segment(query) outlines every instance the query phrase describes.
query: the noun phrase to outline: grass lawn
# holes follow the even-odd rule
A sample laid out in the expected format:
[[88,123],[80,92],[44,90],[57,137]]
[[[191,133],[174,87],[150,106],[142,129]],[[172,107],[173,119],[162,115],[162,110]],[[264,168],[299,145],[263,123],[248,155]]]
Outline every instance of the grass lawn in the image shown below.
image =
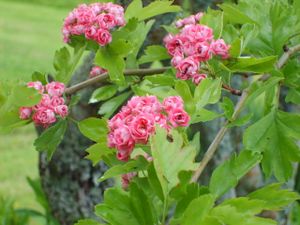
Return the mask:
[[[21,79],[22,80],[29,80],[32,73],[35,70],[43,72],[53,72],[52,61],[55,50],[63,45],[60,31],[64,17],[68,14],[69,9],[65,8],[52,7],[44,5],[32,4],[27,2],[9,1],[0,0],[0,53],[0,83]],[[19,129],[10,134],[4,135],[0,135],[0,195],[13,198],[17,207],[27,207],[36,209],[40,209],[26,180],[27,176],[34,178],[38,177],[38,155],[33,146],[33,144],[36,134],[32,125]],[[39,221],[32,224],[41,225],[45,223]]]
[[15,79],[28,79],[34,70],[45,72],[53,72],[52,61],[55,50],[63,45],[60,31],[63,19],[68,13],[68,9],[62,9],[25,3],[6,1],[0,0],[0,7],[1,11],[0,16],[0,71],[0,81]]

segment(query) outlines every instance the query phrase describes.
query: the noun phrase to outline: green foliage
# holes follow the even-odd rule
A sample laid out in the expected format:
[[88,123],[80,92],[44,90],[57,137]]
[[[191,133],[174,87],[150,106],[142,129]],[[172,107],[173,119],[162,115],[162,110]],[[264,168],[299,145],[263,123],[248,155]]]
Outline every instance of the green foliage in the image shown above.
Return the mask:
[[99,88],[94,91],[89,101],[89,103],[95,103],[97,102],[106,100],[112,97],[117,93],[118,87],[115,85],[106,85],[104,86]]
[[95,59],[95,63],[100,66],[108,70],[109,76],[111,80],[119,84],[124,84],[125,80],[123,73],[126,63],[125,65],[124,57],[129,54],[132,49],[132,45],[129,41],[122,39],[118,39],[120,40],[114,41],[109,45],[98,50]]
[[293,170],[292,163],[300,160],[300,153],[299,148],[294,141],[300,138],[300,133],[299,126],[295,125],[300,123],[300,115],[274,110],[249,127],[244,134],[243,142],[246,148],[258,152],[262,152],[264,156],[262,161],[262,165],[265,175],[269,176],[273,173],[278,180],[284,181],[290,178]]
[[97,143],[89,147],[86,151],[89,154],[84,158],[91,160],[94,166],[102,160],[106,161],[106,157],[108,157],[113,154],[115,154],[115,150],[111,149],[107,147],[107,143],[105,142],[100,142],[102,143]]
[[84,52],[86,48],[86,44],[82,43],[83,42],[78,42],[74,47],[74,52],[72,57],[69,51],[66,47],[64,47],[59,50],[55,52],[54,60],[53,61],[53,65],[56,71],[55,78],[58,81],[67,84],[70,80],[76,67]]
[[156,224],[158,219],[154,209],[154,206],[149,198],[141,188],[136,184],[132,182],[129,189],[129,192],[125,192],[125,191],[118,188],[111,188],[107,190],[104,195],[104,202],[96,207],[95,213],[106,221],[112,225],[123,225],[125,219],[127,223],[133,225],[151,225]]
[[154,1],[145,7],[144,8],[141,0],[133,0],[131,4],[128,7],[125,14],[125,18],[128,19],[135,17],[139,20],[145,20],[158,15],[171,12],[177,12],[181,10],[182,9],[178,6],[172,5],[173,1],[167,1],[169,0],[161,1]]
[[99,109],[98,114],[103,115],[104,115],[105,118],[110,118],[114,113],[128,98],[131,94],[131,92],[129,91],[127,91],[113,98],[112,98],[104,103],[103,103]]
[[99,180],[101,182],[105,180],[116,176],[133,172],[136,172],[146,170],[147,166],[148,166],[148,162],[143,156],[139,156],[137,159],[129,161],[124,164],[117,165],[107,170]]
[[43,131],[43,133],[35,140],[34,144],[36,148],[37,151],[45,151],[47,154],[48,160],[50,160],[53,154],[63,138],[67,128],[68,122],[67,120],[60,120],[59,122]]
[[249,194],[248,197],[252,200],[257,200],[264,201],[264,204],[263,209],[268,210],[278,210],[289,204],[290,204],[296,200],[300,200],[300,196],[296,193],[289,190],[280,189],[281,185],[282,184],[276,183],[274,183],[260,189]]
[[108,133],[107,122],[105,119],[101,119],[95,118],[90,117],[79,122],[78,125],[79,129],[83,135],[92,140],[96,142],[105,142],[107,133]]
[[149,63],[150,62],[163,60],[171,58],[170,57],[167,52],[166,48],[163,47],[158,45],[154,45],[152,46],[148,46],[146,50],[145,51],[145,55],[144,55],[138,60],[139,64]]
[[80,220],[74,225],[104,225],[94,220],[90,219],[83,219],[85,220]]
[[231,188],[235,187],[240,179],[248,172],[258,163],[259,163],[262,158],[261,154],[257,153],[254,153],[250,151],[244,150],[237,156],[234,155],[230,160],[218,166],[214,171],[210,180],[209,187],[210,192],[213,193],[217,197],[219,197],[225,193]]
[[[193,162],[196,155],[196,150],[194,146],[184,146],[183,138],[180,133],[176,131],[170,132],[173,141],[167,140],[167,134],[165,130],[156,126],[156,134],[152,137],[150,141],[151,145],[151,151],[153,158],[154,167],[156,171],[159,180],[165,197],[166,197],[171,189],[179,183],[178,173],[181,171],[195,170],[197,166],[197,163]],[[172,164],[169,163],[171,160]]]

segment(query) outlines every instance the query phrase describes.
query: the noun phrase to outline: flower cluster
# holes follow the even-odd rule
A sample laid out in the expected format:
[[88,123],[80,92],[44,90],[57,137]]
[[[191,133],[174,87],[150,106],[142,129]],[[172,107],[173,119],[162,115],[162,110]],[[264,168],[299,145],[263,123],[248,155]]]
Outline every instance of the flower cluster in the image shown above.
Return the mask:
[[175,35],[169,34],[164,38],[164,42],[168,52],[172,57],[171,64],[177,69],[176,77],[180,79],[185,80],[192,79],[195,84],[199,84],[201,81],[207,77],[207,75],[199,72],[200,71],[201,63],[207,61],[211,59],[213,55],[218,55],[225,59],[229,57],[229,53],[228,53],[230,46],[225,43],[223,39],[213,40],[213,31],[210,27],[203,25],[198,24],[203,14],[199,13],[199,14],[194,15],[176,22],[176,26],[181,29],[179,33]]
[[135,144],[145,144],[148,142],[149,138],[155,131],[155,126],[156,124],[167,130],[181,126],[182,127],[188,126],[190,118],[188,114],[185,111],[183,101],[180,96],[172,96],[165,99],[161,104],[155,96],[142,96],[144,97],[135,96],[128,101],[127,105],[122,108],[120,112],[113,117],[109,122],[108,146],[112,148],[116,148],[118,152],[116,157],[120,160],[125,161],[129,159],[131,153],[134,148]]
[[70,36],[75,35],[84,35],[88,40],[92,40],[96,41],[99,45],[104,46],[111,42],[112,38],[110,31],[115,28],[121,26],[125,25],[124,13],[124,9],[120,6],[112,3],[94,3],[89,5],[83,4],[80,5],[71,12],[70,12],[64,22],[63,30],[64,42],[70,42]]
[[103,68],[98,66],[93,66],[91,70],[89,76],[91,78],[98,76],[106,72],[107,72],[107,70]]
[[32,107],[20,107],[19,111],[19,115],[20,119],[25,120],[32,118],[32,119],[36,125],[40,125],[44,127],[48,127],[52,123],[56,122],[58,116],[64,119],[68,114],[68,108],[63,97],[62,96],[64,92],[65,88],[64,84],[59,82],[53,82],[46,84],[48,85],[43,86],[41,82],[37,81],[33,82],[30,82],[26,85],[30,88],[34,88],[39,91],[42,96],[41,101],[36,105]]

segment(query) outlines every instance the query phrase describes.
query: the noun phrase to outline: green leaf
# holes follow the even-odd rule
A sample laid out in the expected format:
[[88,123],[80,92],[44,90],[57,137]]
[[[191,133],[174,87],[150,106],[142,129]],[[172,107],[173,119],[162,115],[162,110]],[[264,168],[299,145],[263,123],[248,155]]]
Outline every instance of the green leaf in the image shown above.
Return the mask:
[[74,44],[74,52],[72,56],[71,55],[69,51],[66,47],[64,47],[57,51],[55,53],[53,64],[56,71],[55,78],[56,81],[62,82],[66,84],[69,82],[78,63],[86,48],[86,44],[83,42],[76,42],[76,44]]
[[98,114],[104,115],[105,118],[107,118],[111,117],[118,108],[123,104],[125,100],[127,100],[131,93],[132,92],[128,91],[113,98],[109,100],[102,104],[98,112]]
[[220,79],[215,79],[213,80],[208,78],[203,80],[202,81],[197,87],[196,87],[194,95],[194,101],[196,102],[196,106],[197,110],[199,110],[208,104],[213,104],[219,101],[219,100],[221,96],[221,90],[222,84]]
[[118,39],[107,46],[102,48],[99,48],[95,57],[95,63],[99,66],[108,70],[109,76],[112,81],[117,83],[118,84],[124,84],[125,80],[123,73],[123,72],[125,68],[125,64],[124,57],[129,54],[133,47],[131,43],[126,40],[122,39]]
[[227,205],[235,207],[235,208],[239,213],[243,213],[252,215],[256,215],[262,212],[265,208],[264,208],[266,203],[265,201],[257,199],[251,199],[247,197],[240,197],[238,198],[228,199],[223,202],[220,206],[225,206]]
[[181,171],[186,171],[195,170],[198,164],[194,162],[195,157],[197,152],[194,146],[183,146],[183,137],[174,129],[170,134],[172,137],[171,143],[167,138],[167,134],[165,130],[159,127],[156,127],[156,134],[150,138],[151,147],[151,151],[153,158],[154,166],[159,180],[161,184],[163,190],[164,196],[167,196],[170,190],[179,183],[178,173]]
[[294,88],[290,88],[286,97],[285,100],[288,104],[290,102],[296,104],[300,104],[300,88],[298,89]]
[[228,64],[225,66],[232,72],[245,72],[264,73],[269,72],[274,69],[274,66],[277,59],[277,56],[266,56],[268,57],[261,58],[243,57],[237,58],[233,60]]
[[80,131],[83,135],[92,140],[96,142],[102,142],[106,140],[107,132],[108,134],[107,122],[105,119],[101,119],[90,117],[79,122],[78,125]]
[[103,219],[107,222],[112,225],[124,225],[125,220],[127,224],[134,225],[141,225],[139,220],[136,217],[132,209],[131,204],[131,199],[128,193],[123,190],[119,188],[113,187],[115,188],[110,188],[105,191],[104,194],[104,200],[102,204],[96,205],[95,210],[95,214]]
[[183,225],[201,225],[203,220],[207,215],[214,205],[215,200],[214,196],[210,194],[206,194],[199,197],[191,201],[191,202],[188,206],[183,215],[183,219],[181,223]]
[[[218,206],[213,209],[210,214],[211,218],[216,218],[220,225],[221,224],[240,225],[242,220],[243,224],[244,225],[276,225],[277,223],[271,219],[267,219],[258,217],[244,213],[239,212],[237,208],[227,205],[223,206],[222,204],[222,206]],[[207,221],[205,221],[205,222],[200,225],[211,225],[211,223]]]
[[138,63],[141,64],[147,63],[155,61],[166,60],[164,59],[169,59],[170,57],[167,52],[166,48],[163,47],[158,45],[151,45],[153,46],[148,46],[146,50],[145,49],[145,54],[139,59]]
[[289,179],[292,175],[293,169],[292,162],[300,161],[300,153],[299,148],[295,142],[295,140],[300,138],[300,127],[295,124],[300,124],[300,114],[295,114],[287,113],[279,111],[272,111],[254,124],[247,128],[244,134],[243,141],[245,147],[250,150],[263,152],[264,158],[263,156],[262,165],[264,173],[269,176],[273,173],[279,181],[284,181]]
[[118,87],[119,86],[113,85],[106,85],[104,86],[99,88],[94,91],[89,101],[89,103],[95,103],[97,102],[106,100],[112,97],[117,93]]
[[268,91],[280,82],[283,78],[281,77],[272,77],[267,80],[267,81],[263,83],[259,86],[257,85],[259,85],[256,81],[250,88],[250,93],[246,101],[246,104],[251,104],[253,100],[257,99],[261,94]]
[[12,91],[11,95],[8,98],[6,103],[8,106],[8,108],[12,108],[10,107],[15,106],[19,107],[22,106],[28,107],[33,106],[39,103],[41,99],[41,95],[37,90],[33,88],[29,88],[26,86],[21,86],[17,85]]
[[152,84],[161,86],[165,86],[169,85],[171,86],[175,84],[175,82],[174,77],[166,75],[167,74],[158,74],[160,75],[155,75],[147,76],[143,79],[150,81]]
[[221,38],[223,29],[223,12],[219,10],[214,10],[210,8],[208,8],[207,12],[206,12],[202,18],[201,17],[200,23],[206,25],[211,28],[213,29],[214,34],[214,38],[217,39]]
[[243,126],[247,124],[249,122],[253,115],[251,112],[250,114],[248,114],[244,116],[234,120],[235,121],[229,122],[229,123],[226,127],[230,128],[236,126]]
[[246,23],[257,23],[249,17],[244,13],[238,9],[235,5],[226,3],[222,4],[221,3],[220,8],[224,11],[224,15],[225,19],[233,23],[243,24]]
[[99,180],[101,182],[107,179],[124,174],[126,174],[132,172],[136,172],[144,170],[146,170],[149,163],[143,156],[139,156],[137,159],[131,160],[127,162],[124,164],[122,164],[114,166],[107,170]]
[[243,40],[240,38],[238,38],[234,40],[231,44],[230,50],[229,51],[229,55],[234,58],[236,58],[240,56],[242,52]]
[[105,225],[103,224],[91,219],[82,219],[84,220],[80,220],[76,223],[74,224],[77,225]]
[[194,117],[192,117],[191,121],[192,125],[194,123],[202,122],[205,122],[213,120],[222,116],[222,114],[219,114],[213,111],[208,110],[204,108],[203,108],[201,109],[200,109]]
[[32,75],[32,81],[40,81],[43,85],[47,84],[47,82],[46,75],[40,72],[35,71]]
[[158,15],[167,13],[172,12],[176,12],[181,11],[181,7],[174,5],[172,5],[173,1],[167,1],[169,0],[161,1],[154,1],[145,7],[143,9],[142,5],[142,1],[140,0],[133,0],[131,4],[128,7],[125,14],[125,18],[128,19],[134,17],[135,17],[139,19],[139,21],[145,20]]
[[300,199],[300,197],[297,193],[290,190],[281,189],[281,184],[279,183],[274,183],[260,189],[249,194],[248,197],[252,200],[261,200],[265,202],[264,209],[269,210],[279,210],[295,201]]
[[231,159],[218,166],[214,171],[210,180],[209,187],[210,192],[217,197],[221,196],[225,193],[231,188],[235,187],[237,184],[239,179],[243,177],[246,173],[256,165],[262,158],[261,154],[250,152],[252,151],[243,150],[238,156],[234,155]]
[[228,97],[224,97],[222,103],[220,104],[222,108],[224,111],[225,117],[230,120],[234,112],[234,105],[232,101]]
[[109,155],[114,154],[115,156],[115,150],[113,149],[108,148],[107,144],[102,142],[100,143],[98,143],[91,146],[87,149],[86,148],[86,152],[90,153],[84,158],[91,160],[94,166],[102,160]]
[[175,84],[175,89],[182,98],[184,101],[185,110],[187,111],[189,115],[193,115],[195,111],[195,103],[192,94],[188,85],[185,81],[179,80],[177,80]]
[[48,128],[35,140],[34,145],[35,146],[37,151],[45,151],[47,154],[48,160],[50,160],[53,154],[63,138],[68,124],[67,120],[61,120],[58,122],[49,128]]
[[107,222],[112,225],[124,225],[124,220],[126,224],[135,225],[151,225],[156,224],[158,220],[157,216],[155,212],[155,208],[152,201],[142,188],[139,187],[135,182],[131,182],[129,189],[129,192],[125,192],[125,191],[118,188],[110,188],[105,191],[104,196],[104,202],[96,206],[96,214]]

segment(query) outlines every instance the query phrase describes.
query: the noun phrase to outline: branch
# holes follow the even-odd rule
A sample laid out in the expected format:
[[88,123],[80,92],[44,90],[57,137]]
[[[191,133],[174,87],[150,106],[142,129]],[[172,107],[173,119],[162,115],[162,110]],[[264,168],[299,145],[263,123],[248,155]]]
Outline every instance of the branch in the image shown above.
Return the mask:
[[[104,81],[109,78],[108,72],[107,72],[100,75],[86,80],[82,82],[70,87],[65,90],[65,94],[67,95],[71,95],[78,91],[82,89]],[[131,75],[136,75],[141,76],[158,74],[163,73],[167,70],[171,68],[172,67],[161,67],[163,68],[159,68],[151,69],[152,68],[144,69],[128,69],[124,71],[124,75],[126,76]],[[226,90],[235,95],[239,96],[243,93],[239,90],[237,90],[232,88],[227,85],[223,84],[222,87]]]
[[[217,149],[221,142],[228,129],[227,126],[229,123],[229,121],[226,121],[224,125],[219,131],[211,144],[205,154],[199,166],[196,170],[191,180],[191,182],[197,182],[197,181],[201,175],[204,169],[212,158]],[[300,51],[300,44],[293,47],[292,47],[282,55],[276,64],[277,69],[281,69],[286,63],[288,60],[295,52]],[[235,108],[234,113],[231,120],[235,120],[239,115],[249,95],[249,90],[247,89],[245,90],[244,90],[242,95]],[[270,76],[268,76],[263,80],[267,80]]]
[[[107,72],[93,78],[89,79],[70,87],[65,90],[65,94],[67,95],[71,95],[80,90],[87,87],[106,80],[109,77]],[[158,74],[162,73],[171,68],[172,67],[161,67],[163,68],[147,69],[128,69],[124,71],[124,75],[126,76],[131,75],[136,75],[141,76]]]
[[[213,141],[209,147],[200,163],[199,167],[198,167],[193,176],[191,180],[191,182],[197,182],[197,181],[204,169],[212,158],[222,140],[228,129],[227,126],[229,123],[229,121],[226,121],[224,125],[219,131]],[[241,111],[246,101],[249,94],[250,93],[246,90],[244,90],[242,95],[240,99],[235,108],[232,118],[232,120],[235,120],[237,118]]]

